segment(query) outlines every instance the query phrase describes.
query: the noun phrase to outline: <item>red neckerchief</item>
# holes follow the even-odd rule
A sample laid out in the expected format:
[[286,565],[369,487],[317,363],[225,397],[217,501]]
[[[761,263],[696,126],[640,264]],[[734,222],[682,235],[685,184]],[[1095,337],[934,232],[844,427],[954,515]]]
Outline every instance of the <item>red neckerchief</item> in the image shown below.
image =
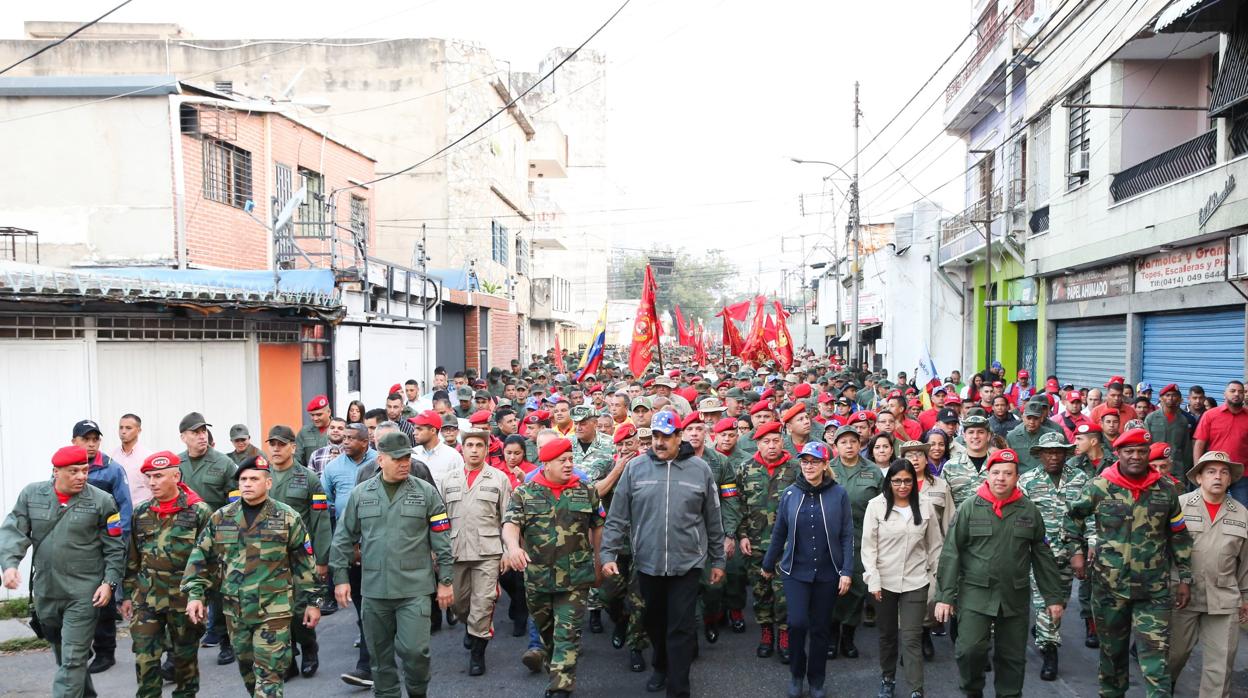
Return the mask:
[[158,502],[151,505],[150,509],[160,517],[164,518],[175,514],[183,509],[189,508],[198,502],[203,501],[200,497],[183,482],[178,482],[179,491],[186,494],[186,500],[185,505],[179,505],[180,496],[176,496],[168,502]]
[[559,499],[563,491],[579,484],[579,479],[575,472],[566,483],[560,485],[554,483],[547,479],[543,470],[533,477],[533,482],[549,488],[557,501]]
[[787,451],[782,451],[781,457],[773,463],[767,463],[762,457],[760,453],[756,452],[753,459],[758,463],[764,466],[767,470],[769,477],[773,477],[776,470],[791,458],[791,453]]
[[977,496],[992,504],[994,514],[1003,519],[1003,508],[1008,504],[1018,500],[1023,496],[1021,492],[1016,486],[1011,494],[1003,500],[998,500],[992,492],[985,480],[980,486],[976,492]]
[[722,455],[727,456],[731,454],[731,451],[724,451],[717,446],[716,446],[715,450]]
[[1135,500],[1139,499],[1144,490],[1161,479],[1161,472],[1151,467],[1143,479],[1136,481],[1131,480],[1121,473],[1120,464],[1116,464],[1101,471],[1101,476],[1106,478],[1110,482],[1131,492]]
[[69,500],[73,495],[66,494],[62,493],[54,487],[54,492],[61,506],[66,506]]

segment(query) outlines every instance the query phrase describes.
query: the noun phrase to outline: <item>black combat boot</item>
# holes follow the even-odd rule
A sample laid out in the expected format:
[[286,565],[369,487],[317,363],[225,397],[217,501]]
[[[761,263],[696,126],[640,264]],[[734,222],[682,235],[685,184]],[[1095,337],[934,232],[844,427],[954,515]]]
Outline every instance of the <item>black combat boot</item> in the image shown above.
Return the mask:
[[469,669],[468,674],[471,676],[482,676],[485,672],[485,667],[484,654],[489,641],[488,639],[484,638],[473,637],[470,655]]
[[1043,661],[1040,676],[1042,681],[1055,681],[1058,675],[1058,658],[1057,647],[1053,645],[1046,645],[1042,650]]

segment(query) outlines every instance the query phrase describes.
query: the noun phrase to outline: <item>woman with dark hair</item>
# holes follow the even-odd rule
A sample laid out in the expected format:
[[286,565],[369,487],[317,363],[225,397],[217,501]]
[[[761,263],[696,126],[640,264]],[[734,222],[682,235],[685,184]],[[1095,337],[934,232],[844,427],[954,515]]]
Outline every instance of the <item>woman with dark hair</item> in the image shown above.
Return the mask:
[[880,470],[882,474],[886,474],[896,456],[894,441],[891,434],[883,433],[877,433],[868,439],[863,452]]
[[982,373],[976,373],[972,375],[971,381],[965,388],[961,397],[964,403],[967,402],[974,404],[980,402],[980,391],[985,381],[985,379]]
[[929,447],[927,454],[927,471],[932,477],[939,478],[950,455],[950,436],[940,428],[933,428],[925,434],[923,440]]
[[364,423],[365,415],[367,411],[362,401],[357,399],[350,402],[346,412],[346,420],[348,424]]
[[920,477],[909,460],[895,460],[888,469],[883,492],[869,502],[863,524],[862,557],[864,580],[879,607],[877,618],[879,632],[881,681],[878,698],[891,698],[894,694],[899,635],[904,670],[913,698],[923,698],[923,658],[921,648],[924,622],[927,614],[929,588],[935,581],[944,536],[933,507],[916,492]]
[[524,483],[528,474],[532,473],[538,469],[537,465],[526,460],[526,439],[518,434],[514,434],[507,437],[503,444],[503,471],[507,475],[513,489]]

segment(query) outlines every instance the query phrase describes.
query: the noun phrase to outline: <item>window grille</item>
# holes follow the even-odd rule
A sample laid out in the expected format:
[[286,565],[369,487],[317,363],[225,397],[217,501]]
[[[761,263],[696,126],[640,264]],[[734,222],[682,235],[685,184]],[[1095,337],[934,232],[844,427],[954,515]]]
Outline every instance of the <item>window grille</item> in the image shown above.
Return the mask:
[[203,142],[203,164],[204,194],[205,198],[243,209],[252,198],[252,165],[250,152],[228,143],[206,138]]

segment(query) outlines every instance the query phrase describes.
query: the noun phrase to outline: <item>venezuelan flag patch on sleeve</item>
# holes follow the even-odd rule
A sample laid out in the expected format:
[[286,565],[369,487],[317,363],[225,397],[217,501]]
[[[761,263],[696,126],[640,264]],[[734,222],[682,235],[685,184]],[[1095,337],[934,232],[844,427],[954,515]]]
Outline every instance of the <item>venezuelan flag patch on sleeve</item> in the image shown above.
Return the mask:
[[120,516],[117,512],[108,517],[106,524],[108,536],[117,537],[121,536],[123,531],[120,520]]
[[237,501],[241,498],[241,491],[236,489],[229,492],[228,497],[228,502],[233,503]]
[[304,551],[309,555],[313,555],[313,547],[309,537],[305,532],[305,539],[303,545]]
[[1186,529],[1185,519],[1181,511],[1175,514],[1175,516],[1170,519],[1169,525],[1172,532],[1182,531]]
[[599,503],[598,510],[598,515],[602,518],[606,518],[607,513],[604,507]]
[[719,485],[719,490],[721,498],[729,498],[738,496],[739,492],[736,484],[730,482]]
[[444,532],[450,530],[451,526],[448,516],[444,512],[430,517],[429,522],[430,531],[435,532]]
[[312,495],[311,509],[316,510],[328,510],[328,504],[326,494],[322,493],[317,493]]

